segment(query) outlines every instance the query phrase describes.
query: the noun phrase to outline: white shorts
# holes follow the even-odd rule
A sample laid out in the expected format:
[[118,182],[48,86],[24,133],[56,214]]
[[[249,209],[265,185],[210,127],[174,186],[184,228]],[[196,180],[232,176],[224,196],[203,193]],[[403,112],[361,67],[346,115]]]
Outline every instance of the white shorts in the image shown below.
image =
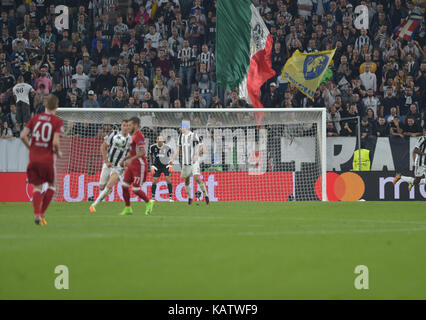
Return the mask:
[[101,185],[105,185],[108,183],[109,179],[113,173],[119,174],[118,175],[121,180],[122,179],[124,172],[124,168],[120,166],[115,167],[113,166],[109,168],[104,162],[101,173],[100,178],[99,184]]
[[426,166],[415,166],[414,172],[414,176],[417,177],[423,177],[426,173]]
[[182,166],[181,177],[185,179],[190,177],[194,175],[200,175],[200,167],[199,162],[196,162],[192,165],[184,165]]

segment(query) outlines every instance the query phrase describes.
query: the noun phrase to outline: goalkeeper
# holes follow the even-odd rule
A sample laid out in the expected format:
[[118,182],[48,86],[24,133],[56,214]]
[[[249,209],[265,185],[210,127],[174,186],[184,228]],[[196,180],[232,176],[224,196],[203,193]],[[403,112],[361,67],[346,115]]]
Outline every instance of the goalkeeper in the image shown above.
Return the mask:
[[162,136],[158,136],[155,144],[151,145],[149,149],[149,158],[151,165],[151,173],[153,177],[152,192],[152,199],[156,199],[156,193],[157,183],[163,172],[165,177],[167,183],[169,194],[169,202],[173,202],[173,189],[171,181],[171,177],[172,167],[168,163],[170,159],[171,153],[171,148],[164,143],[164,139]]

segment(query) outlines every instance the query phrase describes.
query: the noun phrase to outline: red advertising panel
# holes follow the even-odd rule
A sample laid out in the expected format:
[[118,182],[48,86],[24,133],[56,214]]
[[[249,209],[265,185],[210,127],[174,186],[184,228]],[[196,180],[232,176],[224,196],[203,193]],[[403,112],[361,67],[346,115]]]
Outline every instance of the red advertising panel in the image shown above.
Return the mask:
[[[210,201],[287,201],[289,196],[293,194],[293,173],[289,172],[274,172],[258,175],[245,172],[217,172],[215,173],[203,173],[202,177],[208,190]],[[73,173],[69,174],[58,174],[58,193],[55,201],[75,202],[86,201],[88,198],[97,196],[99,192],[98,186],[99,174],[95,175]],[[26,173],[0,173],[0,178],[3,183],[0,184],[0,202],[29,202],[32,198],[32,187],[26,183]],[[187,196],[183,180],[180,176],[179,172],[172,173],[172,181],[175,201],[187,201]],[[168,201],[168,194],[166,182],[163,180],[157,184],[157,200],[162,201]],[[114,192],[107,198],[107,201],[122,201],[122,197],[121,182],[114,188]],[[148,181],[143,184],[142,189],[150,195],[151,191],[152,179],[149,173]],[[133,197],[131,201],[138,201],[137,197]],[[195,193],[198,189],[192,188],[195,198]],[[193,186],[194,186],[194,180],[190,179]]]

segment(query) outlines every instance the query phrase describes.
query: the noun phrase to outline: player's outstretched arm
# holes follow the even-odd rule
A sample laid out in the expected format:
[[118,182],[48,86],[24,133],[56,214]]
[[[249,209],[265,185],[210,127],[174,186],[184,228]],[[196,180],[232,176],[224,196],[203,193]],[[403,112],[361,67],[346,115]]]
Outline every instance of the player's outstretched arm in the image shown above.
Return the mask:
[[425,156],[426,156],[426,153],[421,152],[419,148],[415,147],[413,151],[412,157],[413,155],[413,161],[414,159],[415,161],[416,155]]
[[202,155],[204,152],[204,144],[200,144],[200,149],[198,154],[194,155],[194,162],[198,161],[198,160]]
[[172,156],[168,164],[171,165],[172,165],[174,161],[179,154],[180,150],[181,152],[182,146],[179,146],[178,148]]
[[103,159],[104,162],[107,166],[109,168],[113,165],[111,164],[113,163],[109,162],[107,155],[108,144],[104,141],[101,146],[100,149]]
[[30,148],[30,144],[28,139],[29,133],[30,135],[30,131],[29,129],[25,127],[22,131],[22,132],[20,136],[20,138],[24,144],[29,150]]
[[146,153],[145,149],[142,145],[140,148],[139,146],[139,150],[138,152],[135,156],[131,157],[129,156],[131,155],[126,156],[123,160],[123,162],[127,167],[133,160],[144,157]]
[[62,156],[62,152],[60,150],[60,134],[55,132],[53,140],[53,145],[54,151],[59,158],[63,157]]

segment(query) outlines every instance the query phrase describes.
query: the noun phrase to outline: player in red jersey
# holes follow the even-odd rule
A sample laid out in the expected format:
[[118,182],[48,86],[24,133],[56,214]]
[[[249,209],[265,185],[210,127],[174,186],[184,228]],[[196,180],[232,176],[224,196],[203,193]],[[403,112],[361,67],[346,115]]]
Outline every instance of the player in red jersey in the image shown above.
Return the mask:
[[145,144],[145,138],[143,134],[140,130],[140,120],[138,117],[134,117],[129,120],[129,129],[132,136],[132,140],[129,154],[122,161],[121,165],[126,167],[126,172],[125,170],[122,186],[122,191],[124,200],[126,205],[120,215],[131,215],[133,211],[130,205],[130,185],[134,185],[132,189],[134,193],[146,202],[146,209],[145,214],[148,215],[152,212],[154,201],[148,199],[147,195],[142,191],[141,186],[146,180],[148,169],[148,165],[146,157]]
[[[35,223],[42,226],[47,224],[44,214],[50,203],[55,192],[55,156],[62,157],[60,149],[59,139],[61,134],[63,134],[63,122],[56,114],[55,116],[59,101],[57,97],[53,95],[49,95],[45,113],[38,114],[32,117],[22,132],[20,138],[29,150],[29,163],[27,169],[27,174],[28,182],[34,185],[32,202],[34,207]],[[42,194],[42,185],[47,182],[49,184],[47,191]],[[29,136],[31,133],[31,145],[29,142]]]

